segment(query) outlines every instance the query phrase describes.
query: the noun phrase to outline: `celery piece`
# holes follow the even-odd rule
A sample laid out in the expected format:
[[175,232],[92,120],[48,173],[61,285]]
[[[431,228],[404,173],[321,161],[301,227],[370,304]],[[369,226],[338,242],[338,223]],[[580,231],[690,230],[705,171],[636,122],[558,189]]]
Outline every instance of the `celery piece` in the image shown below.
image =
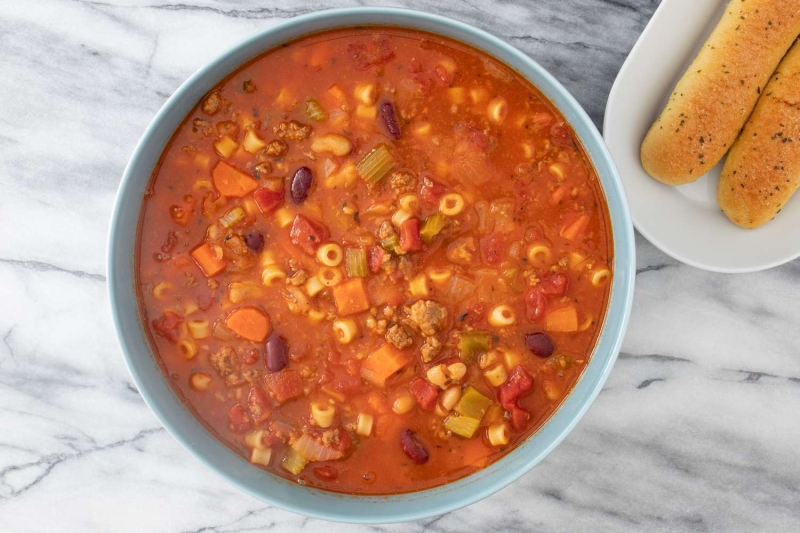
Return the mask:
[[240,222],[246,218],[246,213],[242,207],[238,206],[228,211],[228,212],[219,219],[219,223],[225,228],[230,228]]
[[459,416],[449,415],[444,423],[445,428],[453,433],[466,438],[472,438],[480,425],[480,421],[476,419],[464,416]]
[[434,237],[439,234],[448,222],[448,217],[440,213],[436,213],[427,217],[424,221],[420,229],[420,235],[422,239],[426,244],[430,244]]
[[291,447],[282,461],[282,467],[286,470],[295,475],[299,474],[308,463],[309,461],[302,455]]
[[326,120],[327,114],[319,103],[315,99],[311,98],[305,102],[305,110],[308,117],[313,121],[319,122]]
[[346,251],[345,260],[345,264],[347,275],[350,277],[366,277],[368,274],[367,258],[365,250],[358,248],[348,248]]
[[485,414],[492,401],[472,386],[467,386],[463,393],[461,398],[455,407],[455,411],[462,417],[466,417],[476,419],[479,423]]
[[460,357],[463,362],[468,363],[480,354],[489,350],[491,346],[491,336],[488,332],[480,331],[461,332],[458,346]]
[[523,288],[521,284],[518,279],[518,275],[519,269],[515,267],[514,268],[510,268],[503,271],[503,275],[509,283],[509,287],[516,293],[522,292]]
[[380,242],[380,246],[385,250],[391,253],[397,253],[399,249],[400,245],[399,237],[395,234],[385,239]]
[[357,170],[362,179],[368,183],[373,184],[378,184],[382,182],[394,168],[395,162],[394,158],[388,148],[385,144],[379,144],[366,155],[357,165]]

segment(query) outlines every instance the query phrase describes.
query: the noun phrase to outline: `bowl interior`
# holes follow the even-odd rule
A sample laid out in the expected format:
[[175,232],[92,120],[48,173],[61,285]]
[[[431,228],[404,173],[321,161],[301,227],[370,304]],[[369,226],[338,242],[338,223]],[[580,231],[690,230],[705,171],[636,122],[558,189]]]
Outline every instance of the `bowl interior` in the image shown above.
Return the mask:
[[[109,234],[108,261],[109,292],[114,321],[128,368],[145,401],[167,429],[189,452],[230,482],[251,495],[294,512],[330,520],[365,523],[382,523],[417,519],[437,515],[477,501],[513,482],[545,457],[564,438],[584,414],[606,381],[621,344],[630,311],[635,271],[634,241],[630,217],[619,177],[599,133],[581,107],[557,81],[530,58],[504,42],[476,28],[440,16],[392,8],[353,8],[318,12],[290,20],[247,39],[193,75],[170,98],[147,129],[127,166],[118,193]],[[577,133],[600,178],[609,207],[614,247],[612,291],[605,322],[591,359],[571,393],[545,425],[519,447],[500,460],[470,476],[444,486],[420,492],[388,496],[357,496],[308,489],[256,468],[213,436],[187,409],[164,378],[140,322],[134,280],[134,251],[142,198],[155,164],[177,127],[201,97],[238,66],[281,43],[316,31],[356,25],[378,25],[407,27],[437,33],[474,46],[503,61],[532,82],[559,109]]]

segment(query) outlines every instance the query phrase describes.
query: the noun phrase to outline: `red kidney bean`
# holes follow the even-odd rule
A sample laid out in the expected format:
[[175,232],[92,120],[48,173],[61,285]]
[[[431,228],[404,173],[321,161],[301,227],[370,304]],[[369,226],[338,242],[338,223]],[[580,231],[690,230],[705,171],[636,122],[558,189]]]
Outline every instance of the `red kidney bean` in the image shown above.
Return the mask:
[[272,372],[277,372],[283,369],[288,364],[288,354],[286,342],[284,338],[278,335],[274,335],[270,337],[266,343],[266,350],[265,363],[268,370]]
[[294,203],[302,203],[307,197],[313,181],[313,175],[311,170],[307,167],[303,166],[296,171],[291,182],[291,195]]
[[379,104],[379,116],[390,138],[397,140],[401,137],[401,132],[394,106],[389,100],[382,100]]
[[264,242],[263,235],[260,233],[250,233],[245,236],[245,242],[248,248],[258,253],[262,251]]
[[429,457],[427,451],[419,441],[416,434],[408,429],[403,429],[400,434],[400,443],[405,454],[416,464],[422,464],[426,463]]
[[550,356],[554,351],[554,345],[547,333],[537,332],[535,333],[530,333],[525,335],[525,345],[533,354],[539,357],[546,358]]
[[338,472],[336,468],[329,465],[322,466],[313,468],[313,472],[315,476],[322,480],[327,481],[332,481],[338,477]]

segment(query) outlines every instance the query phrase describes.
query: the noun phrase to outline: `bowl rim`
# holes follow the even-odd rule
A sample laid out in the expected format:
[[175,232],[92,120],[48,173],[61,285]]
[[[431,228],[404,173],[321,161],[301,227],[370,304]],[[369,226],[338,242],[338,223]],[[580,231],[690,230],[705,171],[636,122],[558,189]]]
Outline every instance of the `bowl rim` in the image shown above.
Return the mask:
[[[417,520],[443,514],[479,501],[518,480],[562,442],[588,410],[603,387],[620,350],[630,317],[635,277],[635,243],[630,213],[622,184],[612,158],[597,128],[577,101],[552,75],[526,54],[488,32],[446,17],[415,10],[386,7],[356,7],[324,10],[295,17],[247,37],[200,68],[179,87],[162,106],[141,137],[125,169],[115,199],[109,228],[106,264],[110,305],[114,326],[126,366],[145,403],[183,448],[229,483],[259,500],[302,515],[333,521],[374,524]],[[411,28],[438,34],[469,45],[510,66],[536,87],[569,122],[596,170],[608,206],[614,250],[612,286],[605,318],[589,363],[567,397],[541,428],[501,459],[459,480],[424,491],[382,496],[343,494],[303,487],[255,467],[226,446],[201,424],[181,401],[168,382],[153,355],[142,326],[134,284],[135,242],[141,208],[141,195],[166,144],[157,138],[171,138],[175,127],[164,126],[190,101],[187,111],[179,114],[178,125],[203,94],[250,59],[239,58],[249,50],[262,50],[249,55],[251,59],[281,43],[321,31],[357,26],[377,26]],[[132,212],[136,212],[136,222],[131,229]],[[283,33],[293,34],[286,38],[272,38]]]

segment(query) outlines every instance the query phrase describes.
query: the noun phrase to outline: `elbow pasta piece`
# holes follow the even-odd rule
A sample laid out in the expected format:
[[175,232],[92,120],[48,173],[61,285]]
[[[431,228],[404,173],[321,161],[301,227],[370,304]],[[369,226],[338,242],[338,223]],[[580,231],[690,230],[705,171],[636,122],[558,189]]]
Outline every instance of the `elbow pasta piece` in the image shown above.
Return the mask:
[[326,286],[323,284],[317,276],[311,276],[307,281],[304,286],[307,294],[311,297],[317,296],[320,292],[324,290]]
[[534,265],[547,265],[550,261],[552,257],[552,253],[549,246],[540,243],[536,243],[529,246],[526,255],[529,262]]
[[396,398],[393,404],[392,409],[396,414],[405,414],[409,412],[414,408],[416,401],[413,395],[407,394],[402,394]]
[[210,375],[204,372],[197,372],[190,375],[190,385],[192,389],[199,391],[206,391],[211,387],[212,383],[212,379]]
[[267,446],[264,445],[263,438],[266,434],[266,430],[261,429],[250,432],[245,438],[244,441],[245,445],[250,448],[261,449],[259,450],[267,449]]
[[348,344],[353,341],[359,332],[358,326],[355,320],[347,318],[345,319],[340,319],[333,322],[333,327],[336,339],[342,344]]
[[317,277],[322,284],[326,287],[332,287],[338,285],[342,281],[343,277],[341,270],[331,267],[321,267],[318,273]]
[[507,373],[505,368],[502,364],[498,364],[489,370],[484,371],[484,376],[491,385],[495,387],[498,387],[504,383],[507,379]]
[[286,277],[286,272],[276,265],[267,265],[262,272],[262,282],[265,286],[272,287],[282,285]]
[[450,193],[441,197],[439,204],[439,209],[442,214],[449,216],[455,216],[461,213],[465,206],[465,201],[462,195],[455,193]]
[[373,120],[377,118],[377,106],[373,105],[365,105],[359,104],[356,109],[356,116],[360,118],[366,119]]
[[184,359],[189,360],[193,359],[197,353],[197,348],[193,340],[187,339],[183,339],[178,342],[178,348],[180,352]]
[[317,260],[325,266],[334,267],[339,265],[343,259],[343,250],[337,243],[325,243],[318,248],[316,255]]
[[308,312],[308,318],[313,322],[320,322],[326,318],[326,314],[324,311],[317,309],[313,309]]
[[186,322],[189,333],[192,338],[198,340],[207,338],[210,334],[210,325],[208,320],[190,320]]
[[489,120],[497,124],[501,124],[505,119],[508,113],[508,105],[506,99],[502,97],[496,97],[490,101],[487,107],[487,113]]
[[376,102],[377,96],[376,85],[373,83],[362,83],[355,86],[354,95],[358,101],[367,106],[373,106]]
[[510,439],[510,431],[507,423],[503,422],[499,422],[488,426],[487,432],[490,443],[494,446],[503,446],[508,444]]
[[356,426],[356,433],[361,436],[367,437],[371,435],[373,426],[374,419],[372,415],[364,412],[358,414]]
[[512,308],[506,304],[502,304],[494,307],[490,312],[488,318],[488,323],[494,327],[506,327],[512,325],[516,322],[516,316]]
[[593,325],[594,321],[594,317],[590,314],[588,315],[587,315],[583,322],[579,327],[579,331],[585,331],[587,330]]
[[410,292],[412,296],[428,296],[429,294],[426,275],[420,274],[409,280],[409,286]]
[[406,211],[413,213],[419,212],[420,208],[420,204],[419,200],[417,196],[413,194],[406,194],[400,198],[398,202],[401,208]]
[[259,449],[257,448],[253,448],[251,454],[250,461],[254,464],[258,464],[264,466],[269,466],[271,460],[272,452],[270,448]]
[[244,138],[242,145],[243,145],[244,149],[250,153],[255,154],[266,148],[267,144],[252,128],[246,130]]
[[610,270],[606,268],[602,268],[595,271],[591,274],[591,282],[594,287],[601,287],[605,286],[609,279],[611,274]]
[[261,266],[273,265],[277,264],[277,260],[273,251],[269,250],[264,250],[261,255]]
[[448,284],[452,276],[452,270],[448,268],[444,267],[442,268],[430,268],[427,270],[427,274],[432,283],[436,285],[445,286]]
[[193,314],[199,311],[199,305],[194,301],[190,301],[184,304],[184,316],[188,316]]
[[160,300],[165,298],[166,294],[172,286],[169,282],[160,282],[153,286],[152,293],[154,297]]
[[285,228],[292,224],[294,220],[295,216],[288,207],[282,207],[275,211],[274,215],[276,220],[281,228]]
[[327,405],[314,402],[310,405],[311,416],[320,428],[328,428],[333,424],[335,412],[336,411],[335,406],[329,404]]

